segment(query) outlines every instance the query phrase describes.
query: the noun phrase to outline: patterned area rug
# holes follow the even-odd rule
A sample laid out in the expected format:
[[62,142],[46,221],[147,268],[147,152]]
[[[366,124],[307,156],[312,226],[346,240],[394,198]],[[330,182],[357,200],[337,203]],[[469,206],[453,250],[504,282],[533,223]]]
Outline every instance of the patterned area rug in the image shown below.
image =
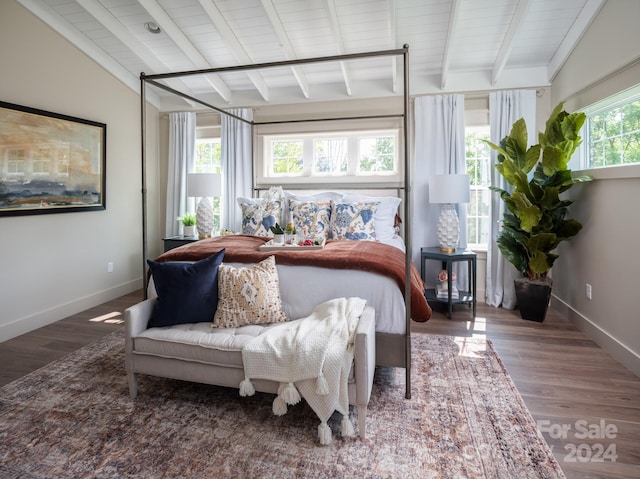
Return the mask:
[[[242,399],[236,390],[145,376],[140,377],[139,397],[133,402],[129,397],[124,367],[123,332],[118,331],[105,338],[0,389],[0,478],[228,478],[332,478],[547,478],[564,477],[490,342],[460,338],[417,334],[413,336],[413,399],[404,399],[404,371],[397,368],[377,368],[373,396],[368,407],[367,439],[335,437],[331,446],[320,446],[316,435],[318,419],[305,402],[289,408],[288,414],[277,418],[271,411],[273,396],[261,394]],[[333,431],[339,431],[339,414],[330,421]],[[353,425],[358,423],[352,410]]]

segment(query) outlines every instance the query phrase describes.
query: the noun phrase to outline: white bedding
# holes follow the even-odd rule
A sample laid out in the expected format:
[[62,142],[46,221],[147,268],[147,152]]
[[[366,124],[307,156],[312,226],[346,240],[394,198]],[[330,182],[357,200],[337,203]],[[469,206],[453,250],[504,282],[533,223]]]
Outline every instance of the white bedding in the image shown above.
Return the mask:
[[[359,297],[365,299],[375,310],[376,332],[399,334],[405,334],[406,328],[405,305],[403,294],[395,281],[379,274],[365,271],[323,268],[312,266],[277,265],[284,311],[289,319],[297,319],[310,315],[315,306],[335,298],[346,297]],[[148,289],[149,297],[157,297],[151,277]],[[224,263],[236,267],[247,267],[242,263]]]
[[[359,297],[365,299],[375,309],[376,325],[376,332],[399,334],[404,334],[406,329],[405,304],[402,292],[394,280],[376,273],[354,270],[331,269],[307,266],[277,265],[279,275],[281,294],[285,314],[292,319],[308,316],[316,305],[320,304],[332,299],[342,297]],[[244,266],[240,264],[235,266]]]

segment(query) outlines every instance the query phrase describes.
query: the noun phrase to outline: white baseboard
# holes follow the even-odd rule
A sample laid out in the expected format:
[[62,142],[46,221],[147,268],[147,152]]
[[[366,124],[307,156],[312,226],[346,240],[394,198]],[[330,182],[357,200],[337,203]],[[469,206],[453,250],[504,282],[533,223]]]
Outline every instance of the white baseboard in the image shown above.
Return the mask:
[[7,324],[0,325],[0,342],[5,341],[78,313],[142,288],[142,278],[138,278],[130,281],[85,297],[42,311],[30,316],[22,318]]
[[621,341],[599,326],[559,298],[552,294],[552,305],[555,309],[563,314],[574,324],[595,342],[636,375],[640,377],[640,355],[627,346]]

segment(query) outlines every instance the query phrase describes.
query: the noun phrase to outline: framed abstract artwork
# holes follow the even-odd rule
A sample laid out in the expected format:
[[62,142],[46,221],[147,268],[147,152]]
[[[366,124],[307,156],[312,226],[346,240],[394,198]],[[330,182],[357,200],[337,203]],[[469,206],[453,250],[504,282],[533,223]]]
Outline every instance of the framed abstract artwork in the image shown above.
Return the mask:
[[0,101],[0,216],[9,216],[103,210],[107,207],[105,201],[106,183],[106,124]]

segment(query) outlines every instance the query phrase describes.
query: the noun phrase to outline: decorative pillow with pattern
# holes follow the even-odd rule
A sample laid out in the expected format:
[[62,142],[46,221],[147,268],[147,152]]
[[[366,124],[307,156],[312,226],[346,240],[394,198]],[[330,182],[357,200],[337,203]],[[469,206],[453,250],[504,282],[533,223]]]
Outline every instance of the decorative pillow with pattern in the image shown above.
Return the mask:
[[241,197],[237,198],[238,203],[242,211],[242,234],[261,236],[273,236],[269,228],[282,221],[284,202],[284,193],[281,187],[272,187],[267,193],[264,198],[247,198]]
[[279,283],[279,279],[274,256],[271,256],[261,262],[251,266],[238,268],[223,264],[220,265],[218,273],[218,304],[213,321],[213,326],[225,328],[238,327],[249,324],[262,324],[282,322],[287,321],[282,305]]
[[375,213],[375,232],[376,240],[381,241],[387,241],[392,240],[397,237],[396,219],[396,215],[402,199],[398,197],[373,197],[360,194],[350,193],[343,196],[343,203],[354,202],[380,202]]
[[330,225],[331,209],[331,202],[327,201],[307,202],[303,201],[289,200],[289,206],[294,226],[298,232],[302,232],[306,237],[315,238],[323,238],[328,239],[331,231]]
[[366,240],[376,240],[375,229],[375,212],[380,202],[362,202],[338,203],[331,201],[332,208],[331,217],[332,235],[333,239]]

